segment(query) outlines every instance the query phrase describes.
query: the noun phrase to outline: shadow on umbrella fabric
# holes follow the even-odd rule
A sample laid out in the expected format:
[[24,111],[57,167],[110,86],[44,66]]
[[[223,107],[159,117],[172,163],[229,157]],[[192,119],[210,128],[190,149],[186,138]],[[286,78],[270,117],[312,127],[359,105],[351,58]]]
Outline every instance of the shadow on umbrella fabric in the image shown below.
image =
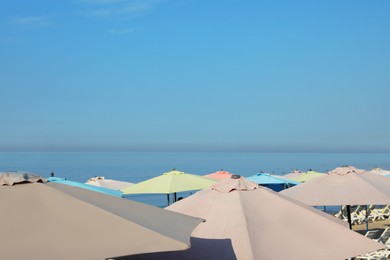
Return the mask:
[[120,260],[155,260],[159,259],[163,260],[174,259],[194,259],[213,259],[236,260],[237,258],[233,249],[231,239],[211,239],[199,238],[191,237],[191,248],[187,250],[183,251],[160,252],[126,256],[118,257],[111,259]]
[[203,219],[193,217],[97,192],[77,187],[50,182],[44,183],[45,179],[22,173],[0,173],[0,202],[1,208],[0,221],[7,224],[2,226],[0,234],[2,245],[0,252],[0,259],[17,259],[42,260],[46,259],[69,260],[105,259],[114,255],[125,255],[178,250],[184,250],[190,248],[190,235],[195,227],[203,221]]

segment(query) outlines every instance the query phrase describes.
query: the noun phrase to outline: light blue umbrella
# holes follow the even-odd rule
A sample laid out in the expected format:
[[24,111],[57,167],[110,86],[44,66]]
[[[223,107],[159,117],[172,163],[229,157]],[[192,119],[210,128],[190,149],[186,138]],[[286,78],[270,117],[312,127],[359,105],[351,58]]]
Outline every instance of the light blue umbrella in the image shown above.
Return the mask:
[[270,188],[275,191],[279,191],[301,183],[299,182],[282,178],[272,175],[265,173],[259,173],[246,178],[249,180],[257,183],[262,186],[264,186]]
[[72,181],[70,181],[65,178],[53,177],[49,177],[48,180],[49,182],[53,182],[66,185],[77,187],[90,190],[97,192],[103,193],[114,196],[119,197],[123,197],[123,193],[122,192],[118,190],[114,190],[102,187],[95,186],[78,182]]

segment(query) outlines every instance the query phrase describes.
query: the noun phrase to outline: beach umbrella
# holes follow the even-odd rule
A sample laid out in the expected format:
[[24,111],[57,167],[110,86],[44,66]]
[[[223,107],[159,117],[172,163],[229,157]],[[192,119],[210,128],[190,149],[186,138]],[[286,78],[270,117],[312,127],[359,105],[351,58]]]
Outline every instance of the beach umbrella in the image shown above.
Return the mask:
[[87,184],[99,187],[101,187],[115,190],[119,190],[134,185],[134,183],[116,180],[111,179],[107,179],[103,176],[98,176],[91,178],[85,183]]
[[[342,166],[344,167],[339,167],[323,175],[308,182],[304,183],[283,191],[281,193],[292,198],[300,201],[312,206],[332,206],[347,205],[350,212],[350,205],[390,205],[390,180],[382,175],[375,174],[350,166]],[[349,218],[350,228],[351,226],[351,221]]]
[[166,209],[206,219],[206,222],[196,228],[192,234],[191,249],[181,252],[171,252],[139,255],[128,258],[141,260],[152,259],[222,259],[226,260],[237,259],[243,259],[247,260],[256,259],[276,260],[285,259],[295,260],[310,259],[322,260],[335,259],[344,259],[383,248],[385,246],[365,237],[359,233],[349,230],[342,221],[311,207],[248,181],[234,174],[231,179],[225,179],[209,188],[198,192],[191,196],[171,205]]
[[114,196],[118,197],[122,197],[123,196],[121,191],[117,190],[107,189],[109,188],[100,187],[83,183],[79,182],[72,181],[65,179],[67,178],[55,177],[49,177],[48,180],[49,182],[53,182],[58,183],[63,185],[67,185],[81,188],[103,193]]
[[259,173],[254,175],[247,177],[247,180],[255,182],[259,184],[260,185],[270,188],[275,191],[279,191],[301,183],[299,182],[282,178],[272,175],[265,173]]
[[369,171],[369,172],[385,176],[388,175],[390,175],[390,171],[381,169],[382,168],[373,168],[373,169]]
[[190,245],[190,235],[192,231],[202,220],[144,204],[76,187],[51,182],[43,183],[24,183],[11,186],[7,185],[8,181],[4,181],[0,174],[0,203],[1,207],[0,220],[2,224],[0,235],[1,246],[0,259],[14,259],[45,260],[54,259],[58,260],[67,259],[77,260],[96,259],[114,259],[119,256],[151,252],[167,251],[188,249]]
[[292,172],[285,175],[281,176],[282,177],[285,179],[291,179],[297,177],[303,173],[302,171],[298,170],[293,170]]
[[302,183],[305,182],[309,181],[318,177],[322,176],[322,173],[316,171],[310,170],[308,171],[303,173],[296,177],[290,178],[292,180],[297,181]]
[[225,178],[229,178],[233,175],[229,172],[225,171],[221,170],[222,171],[218,171],[210,174],[204,175],[202,176],[205,177],[210,178],[218,180],[227,179]]
[[28,172],[22,171],[7,171],[5,172],[0,172],[0,186],[3,185],[7,185],[11,186],[15,183],[22,183],[27,182],[29,183],[41,181],[39,182],[47,182],[47,179],[44,178],[36,174]]
[[176,193],[180,192],[205,189],[209,187],[218,181],[197,175],[185,173],[174,169],[172,171],[164,173],[161,175],[147,180],[133,185],[129,187],[125,188],[121,190],[124,194],[167,194],[168,202],[169,205],[169,194],[174,194],[174,201],[176,201]]

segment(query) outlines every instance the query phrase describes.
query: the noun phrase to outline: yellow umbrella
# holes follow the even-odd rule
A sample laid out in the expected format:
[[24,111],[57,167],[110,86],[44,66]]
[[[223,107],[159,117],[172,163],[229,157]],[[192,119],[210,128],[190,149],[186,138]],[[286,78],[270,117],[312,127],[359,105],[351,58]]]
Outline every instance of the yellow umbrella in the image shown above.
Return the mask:
[[300,182],[306,182],[313,179],[318,177],[323,176],[323,173],[322,173],[315,171],[310,170],[307,172],[301,173],[300,175],[294,178],[289,179],[292,180]]
[[176,202],[176,193],[181,192],[195,190],[199,190],[207,188],[217,182],[217,180],[215,180],[192,174],[185,173],[174,169],[174,170],[164,173],[161,175],[147,180],[133,185],[129,187],[125,188],[121,190],[124,194],[167,194],[168,198],[168,205],[169,203],[169,194],[174,193],[174,199]]

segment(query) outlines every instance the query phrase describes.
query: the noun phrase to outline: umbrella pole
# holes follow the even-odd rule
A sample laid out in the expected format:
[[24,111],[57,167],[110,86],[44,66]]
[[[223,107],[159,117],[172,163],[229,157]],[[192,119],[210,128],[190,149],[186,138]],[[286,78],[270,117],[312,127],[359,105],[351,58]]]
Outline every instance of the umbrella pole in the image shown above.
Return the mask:
[[365,218],[366,226],[366,233],[368,230],[368,220],[369,214],[367,205],[365,205],[366,219]]
[[167,198],[168,206],[170,205],[170,196],[171,195],[167,194]]
[[177,193],[175,191],[174,196],[174,202],[178,201],[177,200]]
[[349,227],[352,231],[352,227],[351,214],[351,206],[349,205],[347,205],[347,211],[348,219]]

